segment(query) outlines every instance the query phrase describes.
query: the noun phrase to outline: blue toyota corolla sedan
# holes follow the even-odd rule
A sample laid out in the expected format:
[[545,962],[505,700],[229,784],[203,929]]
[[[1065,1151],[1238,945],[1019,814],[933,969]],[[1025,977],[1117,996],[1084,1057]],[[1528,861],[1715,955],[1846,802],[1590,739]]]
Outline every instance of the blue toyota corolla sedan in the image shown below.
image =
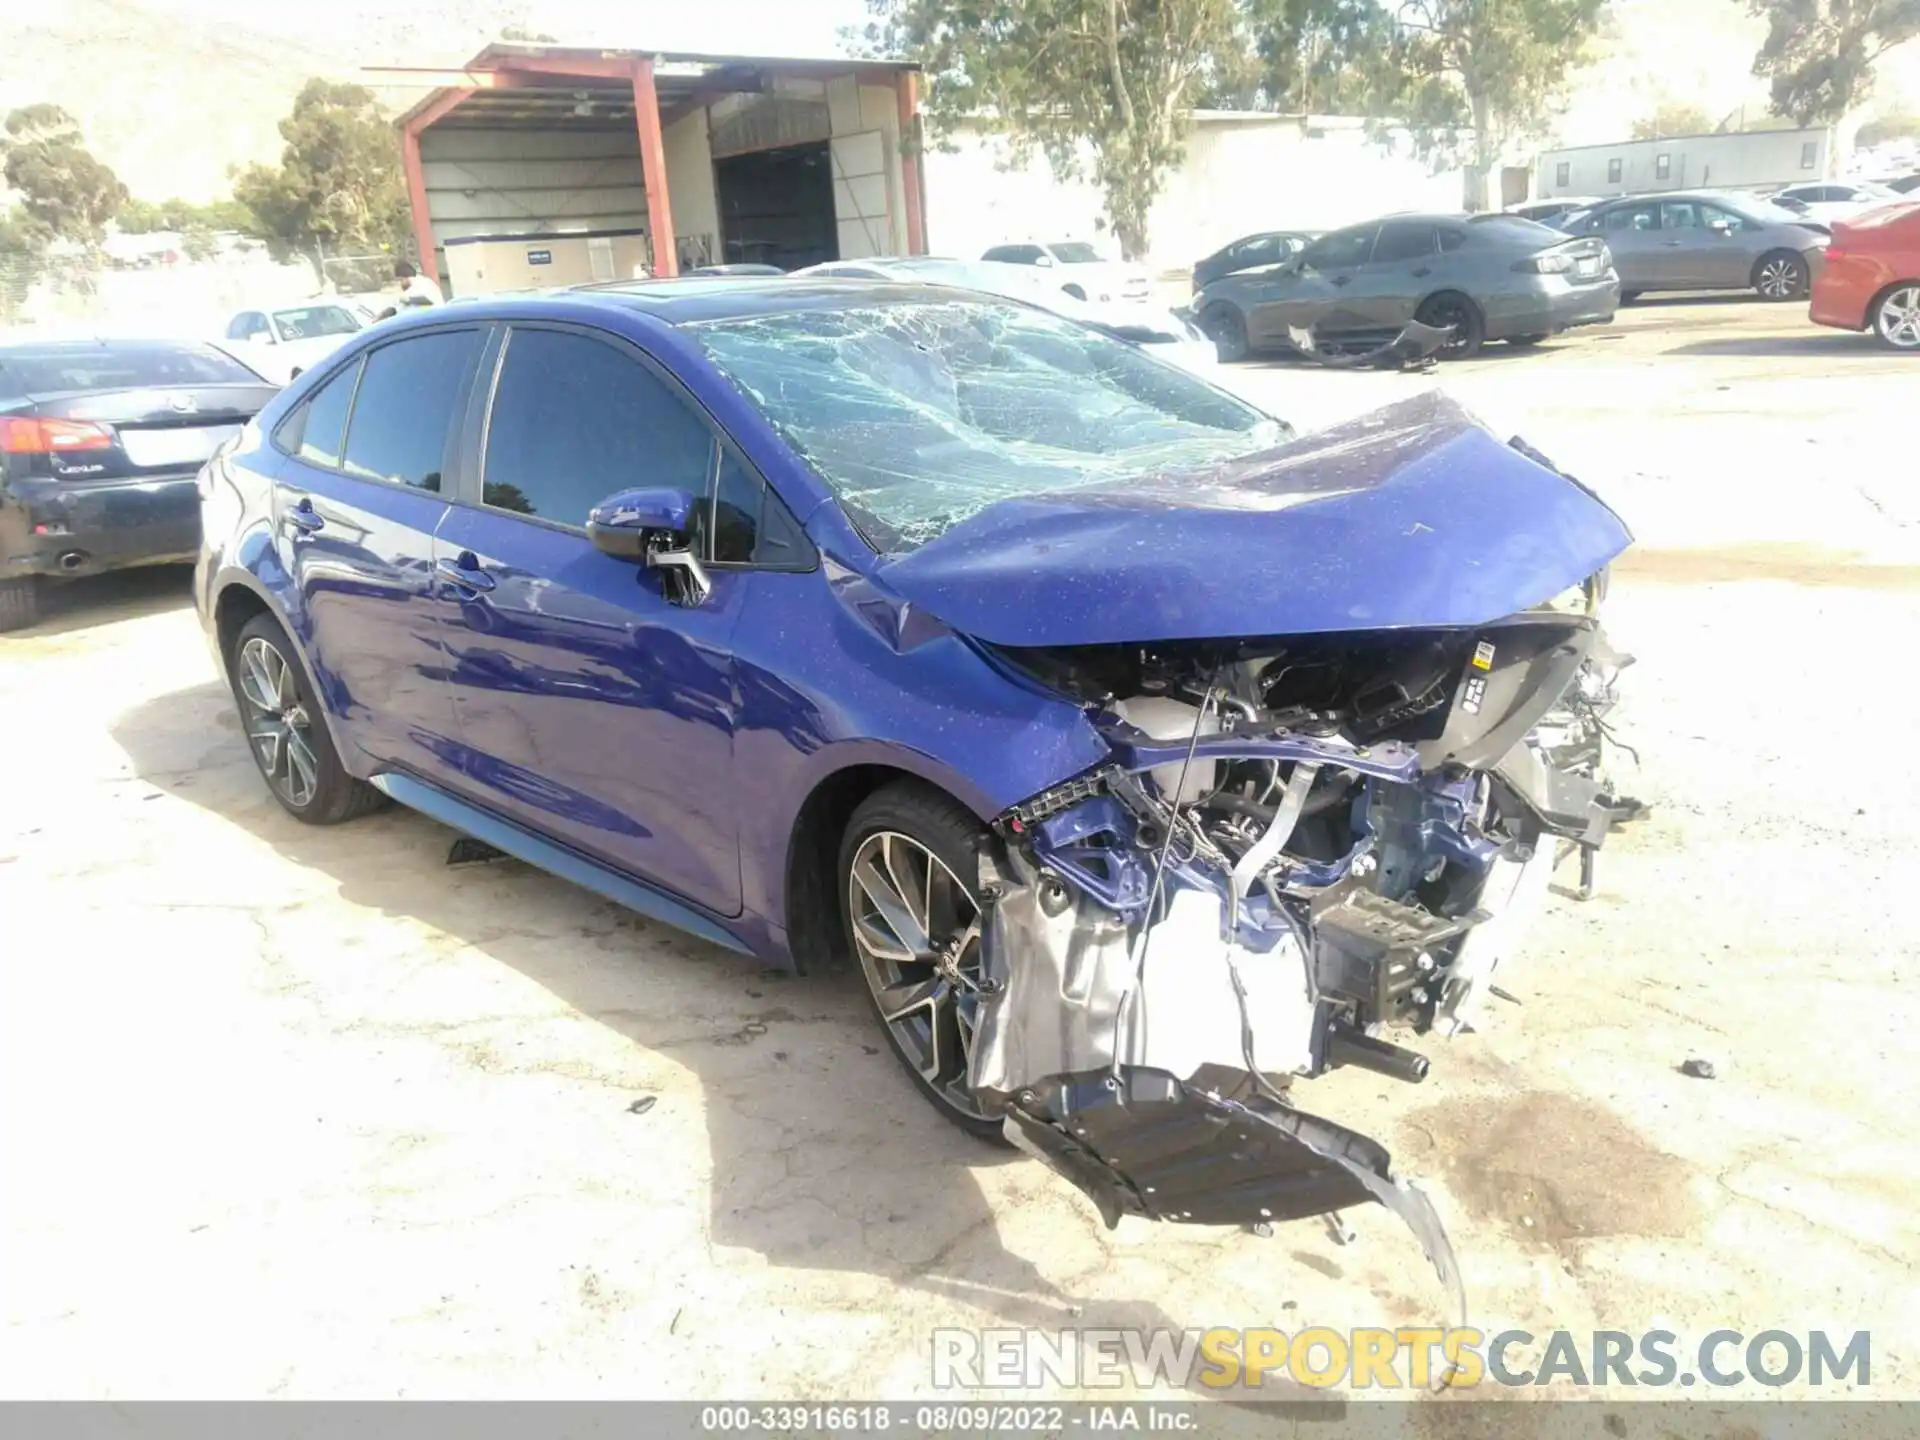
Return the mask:
[[310,824],[343,822],[390,799],[715,944],[803,968],[847,955],[865,976],[881,1028],[914,1081],[957,1124],[1017,1141],[1075,1180],[1104,1211],[1203,1223],[1288,1218],[1378,1199],[1409,1216],[1437,1256],[1445,1239],[1376,1143],[1294,1107],[1299,1083],[1346,1064],[1417,1082],[1428,1059],[1402,1042],[1466,1027],[1554,866],[1556,839],[1591,852],[1628,807],[1606,787],[1600,727],[1620,665],[1597,621],[1608,562],[1630,539],[1609,507],[1520,442],[1502,443],[1449,401],[1428,395],[1311,437],[1121,340],[1014,301],[935,286],[783,279],[656,282],[463,302],[374,327],[287,388],[204,469],[197,604],[264,778],[281,807]]

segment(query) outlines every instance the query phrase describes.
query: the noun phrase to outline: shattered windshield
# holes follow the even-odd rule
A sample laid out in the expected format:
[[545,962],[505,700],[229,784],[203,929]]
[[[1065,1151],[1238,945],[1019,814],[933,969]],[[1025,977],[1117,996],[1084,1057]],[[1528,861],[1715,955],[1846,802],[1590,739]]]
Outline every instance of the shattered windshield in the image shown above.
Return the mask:
[[930,299],[734,318],[688,327],[707,353],[815,468],[878,552],[911,551],[996,501],[1112,482],[1154,472],[1194,467],[1275,445],[1287,437],[1284,425],[1127,343],[1055,315],[986,299]]

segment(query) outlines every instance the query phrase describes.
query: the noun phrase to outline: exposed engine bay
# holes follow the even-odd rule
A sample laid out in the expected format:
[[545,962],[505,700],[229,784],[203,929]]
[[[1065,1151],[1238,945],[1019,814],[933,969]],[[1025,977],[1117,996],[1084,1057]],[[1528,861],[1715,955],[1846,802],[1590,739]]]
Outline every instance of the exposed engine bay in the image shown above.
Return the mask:
[[1405,1218],[1451,1289],[1459,1282],[1440,1222],[1421,1193],[1390,1176],[1388,1153],[1372,1140],[1296,1108],[1299,1083],[1346,1064],[1417,1084],[1430,1062],[1411,1044],[1468,1030],[1482,1017],[1499,967],[1542,899],[1562,853],[1578,850],[1590,888],[1592,855],[1613,825],[1640,812],[1609,792],[1601,762],[1622,657],[1608,647],[1597,618],[1605,572],[1542,606],[1485,626],[1000,651],[1006,662],[1081,703],[1112,747],[1113,760],[1003,813],[979,860],[987,910],[983,983],[969,1080],[978,1099],[1003,1113],[1006,1135],[1077,1183],[1113,1225],[1123,1213],[1186,1223],[1258,1225],[1380,1200]]

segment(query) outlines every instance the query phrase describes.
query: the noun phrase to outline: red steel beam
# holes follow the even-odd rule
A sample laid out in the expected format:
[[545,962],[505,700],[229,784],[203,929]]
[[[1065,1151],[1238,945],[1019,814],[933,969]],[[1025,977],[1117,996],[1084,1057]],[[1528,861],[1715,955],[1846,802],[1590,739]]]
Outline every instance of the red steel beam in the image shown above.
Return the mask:
[[631,62],[631,77],[653,255],[653,275],[671,278],[678,273],[677,258],[653,61],[649,56]]
[[927,254],[920,158],[917,93],[918,74],[911,70],[896,73],[895,85],[898,102],[902,173],[908,253],[912,255]]
[[437,281],[439,277],[431,219],[421,157],[418,131],[412,122],[403,127],[401,139],[403,166],[416,242],[419,253],[421,273]]

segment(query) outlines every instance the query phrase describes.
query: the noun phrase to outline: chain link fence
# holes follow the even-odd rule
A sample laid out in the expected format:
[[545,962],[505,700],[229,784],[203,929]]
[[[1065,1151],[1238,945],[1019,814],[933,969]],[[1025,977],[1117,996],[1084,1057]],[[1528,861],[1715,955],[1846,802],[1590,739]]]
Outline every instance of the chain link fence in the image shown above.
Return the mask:
[[149,264],[115,265],[96,252],[0,256],[0,332],[48,334],[73,333],[210,338],[221,336],[239,310],[297,303],[323,293],[374,298],[380,290],[393,288],[393,257],[386,255],[337,257],[317,268],[313,261],[276,262],[261,248],[231,248],[203,261],[172,253]]

